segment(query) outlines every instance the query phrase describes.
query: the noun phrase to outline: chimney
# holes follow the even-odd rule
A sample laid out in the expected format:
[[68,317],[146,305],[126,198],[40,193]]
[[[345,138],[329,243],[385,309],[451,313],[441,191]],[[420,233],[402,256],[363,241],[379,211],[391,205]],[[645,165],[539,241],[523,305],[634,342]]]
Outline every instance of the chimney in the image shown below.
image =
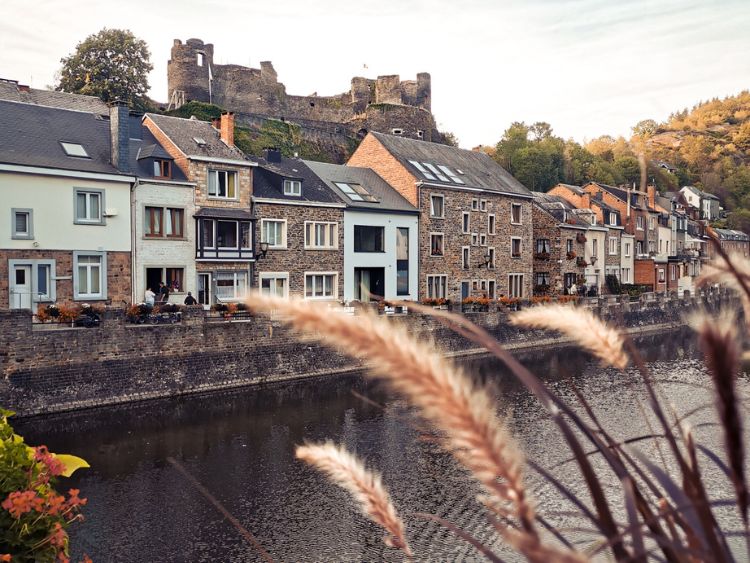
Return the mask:
[[590,194],[586,192],[581,196],[581,202],[582,208],[590,209],[591,205],[590,198]]
[[233,147],[234,145],[234,113],[230,112],[221,113],[220,124],[220,134],[221,140],[225,142],[228,146]]
[[121,172],[126,173],[130,173],[130,152],[129,148],[130,132],[129,110],[126,102],[120,100],[116,100],[110,104],[110,125],[111,147],[111,163]]
[[647,188],[647,192],[649,204],[650,209],[651,208],[655,208],[655,195],[656,189],[654,185],[648,185]]
[[272,163],[281,163],[281,152],[279,148],[273,147],[269,147],[264,149],[264,156],[267,162]]

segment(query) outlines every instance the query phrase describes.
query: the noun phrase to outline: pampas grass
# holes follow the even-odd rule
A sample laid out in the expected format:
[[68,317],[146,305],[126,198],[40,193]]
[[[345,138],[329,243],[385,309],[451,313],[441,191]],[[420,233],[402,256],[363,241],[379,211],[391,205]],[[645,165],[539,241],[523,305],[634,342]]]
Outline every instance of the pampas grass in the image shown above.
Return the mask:
[[607,325],[588,310],[567,305],[554,304],[529,308],[512,315],[510,321],[514,326],[558,331],[574,340],[581,347],[600,359],[604,365],[610,365],[623,370],[627,366],[628,359],[623,349],[624,343],[621,333]]
[[382,483],[380,475],[365,468],[364,464],[342,446],[337,446],[331,442],[320,444],[310,444],[297,447],[296,457],[326,474],[332,481],[349,492],[359,504],[364,515],[387,531],[389,535],[384,540],[387,546],[399,548],[408,556],[412,555],[405,536],[403,522],[397,513],[388,493]]

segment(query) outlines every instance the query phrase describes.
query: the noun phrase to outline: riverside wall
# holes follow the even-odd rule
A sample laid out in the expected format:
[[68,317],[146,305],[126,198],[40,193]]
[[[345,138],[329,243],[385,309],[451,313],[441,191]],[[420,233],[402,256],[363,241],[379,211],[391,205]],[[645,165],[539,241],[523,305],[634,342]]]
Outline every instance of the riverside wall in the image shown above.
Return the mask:
[[[278,320],[258,317],[235,321],[207,318],[203,310],[186,311],[181,322],[173,325],[135,325],[127,323],[120,312],[108,312],[102,325],[96,328],[68,328],[33,325],[29,311],[0,310],[0,406],[14,410],[18,416],[36,415],[157,398],[313,377],[328,376],[364,369],[365,365],[294,334]],[[591,308],[599,315],[634,332],[680,326],[691,312],[734,304],[733,297],[724,292],[715,291],[695,297],[679,298],[675,295],[648,295],[635,302],[613,297],[588,299],[580,305]],[[491,306],[489,312],[463,313],[510,348],[534,348],[567,342],[553,333],[515,329],[507,323],[508,311]],[[481,353],[481,349],[443,326],[432,316],[411,313],[386,317],[388,321],[406,325],[407,329],[453,357]]]

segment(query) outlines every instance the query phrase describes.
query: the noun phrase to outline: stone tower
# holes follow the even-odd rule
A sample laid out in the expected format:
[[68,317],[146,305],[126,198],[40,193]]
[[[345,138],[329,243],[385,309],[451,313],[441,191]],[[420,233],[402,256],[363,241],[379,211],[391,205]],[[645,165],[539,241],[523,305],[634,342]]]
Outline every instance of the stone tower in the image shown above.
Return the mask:
[[175,38],[171,52],[171,58],[168,62],[168,92],[171,107],[178,107],[187,101],[193,100],[204,102],[210,102],[209,67],[213,66],[213,56],[214,48],[213,44],[204,44],[201,39],[191,38],[183,44],[181,40]]

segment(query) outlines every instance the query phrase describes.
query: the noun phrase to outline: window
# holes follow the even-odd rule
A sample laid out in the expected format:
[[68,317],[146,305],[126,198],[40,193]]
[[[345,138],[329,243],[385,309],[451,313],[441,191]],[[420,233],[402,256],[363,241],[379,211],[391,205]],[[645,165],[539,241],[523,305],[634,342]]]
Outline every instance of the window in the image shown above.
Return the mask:
[[471,204],[471,209],[474,211],[478,211],[479,207],[479,201],[477,198],[473,198]]
[[260,288],[262,294],[284,297],[288,297],[288,273],[260,273]]
[[446,174],[455,183],[460,184],[464,184],[464,181],[457,176],[448,166],[442,165],[438,165],[438,168]]
[[638,255],[640,255],[644,254],[644,252],[643,241],[636,241],[636,251]]
[[609,237],[609,254],[612,255],[617,255],[618,253],[618,241],[617,237]]
[[592,255],[593,257],[597,257],[598,255],[598,240],[594,239],[593,241],[592,239]]
[[430,210],[430,216],[434,218],[444,218],[444,196],[440,195],[430,195],[430,202],[431,205]]
[[472,233],[471,238],[471,245],[473,246],[477,246],[479,243],[478,234],[476,233]]
[[104,224],[102,209],[104,196],[104,190],[89,190],[75,189],[75,224]]
[[445,182],[449,182],[448,178],[439,170],[432,164],[430,163],[426,163],[426,162],[422,164],[428,169],[436,176],[437,176],[438,180]]
[[60,141],[60,143],[64,151],[67,156],[82,158],[90,158],[90,157],[84,147],[80,144]]
[[338,248],[338,224],[331,222],[305,222],[305,249],[334,249]]
[[444,235],[441,233],[431,233],[430,238],[430,256],[444,256]]
[[74,251],[73,256],[74,264],[73,268],[74,298],[78,300],[93,299],[106,299],[106,254],[102,252],[98,253],[82,252]]
[[284,195],[301,196],[301,181],[297,180],[287,180],[285,179],[283,183],[283,191]]
[[163,282],[173,292],[185,292],[184,277],[184,267],[148,267],[146,270],[146,287],[151,288],[153,291],[158,292],[159,284]]
[[658,268],[658,282],[661,283],[665,283],[666,279],[665,269],[663,268]]
[[353,201],[378,202],[378,200],[368,192],[365,188],[358,184],[350,183],[334,182],[336,186],[340,189]]
[[524,296],[523,280],[524,276],[523,274],[509,274],[508,278],[509,282],[508,285],[509,297],[516,298],[523,298]]
[[616,213],[612,212],[609,212],[609,224],[615,226],[617,225],[617,217]]
[[655,219],[652,215],[650,218],[649,216],[649,228],[650,230],[654,230],[655,228]]
[[622,268],[622,283],[631,283],[630,270],[629,268]]
[[485,212],[487,211],[487,200],[483,199],[481,199],[480,202],[480,211]]
[[470,213],[468,212],[463,212],[462,217],[462,227],[463,233],[468,234],[470,231]]
[[397,271],[397,295],[409,295],[409,228],[401,227],[397,229],[396,259]]
[[370,226],[354,225],[354,252],[384,252],[384,227],[380,226]]
[[596,215],[592,214],[591,213],[590,219],[591,225],[596,226],[597,224],[597,219]]
[[154,167],[154,177],[159,178],[171,178],[171,162],[168,160],[155,159],[153,163]]
[[447,298],[447,275],[427,275],[427,297],[431,299],[443,299]]
[[434,176],[428,171],[425,168],[422,164],[416,161],[410,160],[409,163],[413,165],[423,176],[429,180],[436,180],[435,176]]
[[472,280],[471,285],[472,290],[474,291],[478,291],[480,286],[479,280]]
[[18,260],[8,259],[8,269],[10,274],[11,298],[11,306],[13,306],[13,293],[12,289],[15,284],[28,285],[31,295],[31,303],[46,302],[54,302],[56,299],[56,285],[55,276],[56,260]]
[[571,253],[574,252],[574,243],[573,239],[567,239],[566,244],[566,251],[567,253]]
[[677,278],[677,265],[674,265],[674,264],[670,266],[671,271],[670,273],[672,282],[673,280],[674,282]]
[[495,248],[493,247],[489,247],[487,253],[488,261],[487,265],[488,269],[494,269],[495,267]]
[[34,238],[33,231],[33,209],[27,209],[13,208],[11,211],[11,225],[12,229],[11,234],[11,239],[21,239],[30,240]]
[[392,128],[391,133],[394,135],[402,135],[403,133],[403,129],[399,128]]
[[550,286],[550,274],[547,272],[536,272],[535,275],[535,286]]
[[214,274],[216,290],[216,296],[217,300],[222,301],[236,300],[245,298],[248,290],[248,276],[247,272],[235,271],[237,272],[218,272]]
[[644,230],[644,217],[640,215],[636,217],[636,229],[639,230]]
[[238,225],[237,221],[232,221],[216,220],[216,236],[217,246],[220,248],[232,248],[230,249],[238,248],[238,234],[237,229]]
[[489,214],[488,217],[488,234],[493,235],[495,234],[495,226],[496,222],[495,215],[493,214]]
[[550,254],[550,240],[541,238],[536,240],[536,253],[545,253]]
[[337,293],[337,273],[305,273],[305,299],[331,299],[336,297]]
[[512,258],[521,258],[521,242],[522,242],[521,238],[511,238],[511,254]]
[[144,236],[151,238],[167,237],[174,238],[182,238],[184,235],[184,210],[176,208],[167,208],[146,206],[144,209]]
[[462,268],[465,269],[469,269],[470,265],[470,247],[468,247],[464,246],[463,248],[462,246]]
[[197,52],[196,57],[196,62],[197,66],[201,67],[204,66],[205,56],[206,55],[202,52]]
[[488,296],[490,298],[494,299],[496,296],[496,281],[494,280],[488,280],[487,286]]
[[287,248],[287,224],[286,220],[272,219],[261,219],[261,242],[265,242],[269,244],[269,248]]
[[483,233],[482,232],[479,236],[479,245],[482,246],[487,246],[487,235]]
[[631,255],[631,243],[627,242],[623,243],[623,253],[625,257],[630,257]]
[[237,199],[237,172],[222,170],[208,170],[208,197],[227,199]]
[[511,223],[516,224],[521,224],[522,216],[522,208],[521,204],[512,203],[511,206]]

